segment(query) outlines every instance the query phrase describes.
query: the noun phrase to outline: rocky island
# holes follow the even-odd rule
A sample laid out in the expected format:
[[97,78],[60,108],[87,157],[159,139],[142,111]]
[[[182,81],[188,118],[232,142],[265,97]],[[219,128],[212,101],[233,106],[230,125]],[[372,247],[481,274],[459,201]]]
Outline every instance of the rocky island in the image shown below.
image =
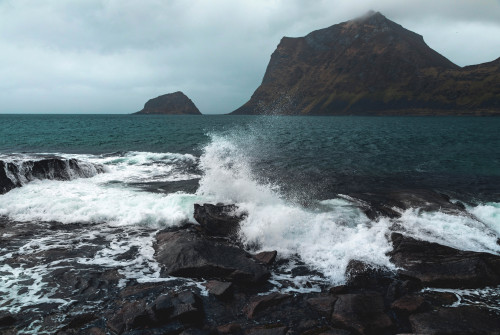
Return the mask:
[[479,65],[460,67],[429,47],[421,36],[388,19],[379,12],[371,12],[363,17],[314,31],[303,37],[294,38],[284,37],[272,55],[261,84],[254,93],[250,100],[230,114],[328,115],[500,115],[500,59]]
[[183,92],[179,91],[177,92],[171,93],[159,96],[153,99],[151,99],[146,103],[141,111],[134,113],[135,114],[163,115],[201,115],[201,113],[192,101]]

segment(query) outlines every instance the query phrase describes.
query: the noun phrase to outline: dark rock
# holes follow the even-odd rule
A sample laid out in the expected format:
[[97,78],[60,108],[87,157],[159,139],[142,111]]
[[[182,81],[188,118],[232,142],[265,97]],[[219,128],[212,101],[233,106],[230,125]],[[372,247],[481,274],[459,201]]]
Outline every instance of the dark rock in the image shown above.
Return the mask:
[[4,311],[0,312],[0,327],[6,327],[14,325],[16,321],[16,318],[11,314],[7,312],[2,312]]
[[234,205],[221,205],[203,204],[205,205],[194,204],[194,219],[198,222],[205,233],[212,236],[233,236],[237,234],[240,222],[244,219],[245,215],[236,215],[237,207]]
[[172,232],[162,232],[157,235],[157,242],[155,246],[155,257],[157,261],[165,267],[165,273],[168,275],[195,278],[220,279],[227,281],[235,281],[247,283],[256,283],[264,281],[269,277],[270,273],[263,265],[259,264],[247,253],[241,249],[223,242],[200,236],[195,232],[186,230],[180,230]]
[[334,310],[332,314],[332,321],[335,326],[348,329],[358,334],[382,334],[394,325],[391,320],[384,311],[384,302],[382,297],[379,293],[373,292],[363,292],[363,293],[339,295],[337,300],[334,306]]
[[155,98],[148,100],[141,111],[134,113],[135,114],[158,114],[181,115],[202,115],[198,109],[192,101],[182,92],[178,91],[178,92],[171,93],[159,96]]
[[91,322],[96,319],[97,319],[97,315],[90,313],[85,313],[83,314],[75,315],[67,325],[62,328],[63,330],[72,329],[78,329]]
[[384,268],[356,260],[351,260],[346,267],[346,274],[347,282],[346,287],[354,288],[377,289],[381,287],[386,287],[390,285],[394,279],[395,275],[394,273]]
[[124,335],[177,335],[181,333],[185,328],[183,324],[177,321],[175,321],[161,327],[151,328],[147,328],[132,330],[125,332]]
[[424,298],[420,296],[414,295],[406,295],[394,301],[391,305],[391,309],[401,313],[407,314],[411,314],[422,310],[424,306],[425,302]]
[[254,258],[259,261],[259,262],[269,266],[270,265],[275,261],[277,255],[277,251],[265,251],[254,255]]
[[0,194],[4,194],[14,188],[19,187],[26,183],[37,179],[64,180],[70,180],[76,178],[88,178],[105,171],[104,167],[98,164],[94,164],[73,159],[67,159],[54,157],[37,160],[28,160],[11,162],[7,162],[0,160]]
[[329,288],[329,292],[331,294],[337,295],[339,294],[348,293],[349,288],[345,285],[340,285]]
[[218,333],[223,334],[238,334],[242,333],[242,328],[240,324],[236,323],[229,323],[231,324],[222,325],[217,327],[217,329]]
[[325,296],[320,296],[307,299],[307,303],[311,308],[319,313],[324,316],[329,317],[330,317],[333,311],[333,307],[335,302],[337,301],[338,297],[329,295]]
[[444,334],[463,335],[500,334],[500,317],[498,316],[474,307],[463,306],[454,308],[442,308],[438,310],[419,314],[414,314],[410,316],[410,322],[414,333],[428,334],[431,335],[435,334],[446,335]]
[[288,329],[288,328],[282,325],[267,325],[269,326],[264,326],[252,328],[245,331],[245,335],[285,335]]
[[183,331],[180,335],[209,335],[210,333],[210,331],[202,329],[195,328],[191,328]]
[[423,292],[422,295],[427,302],[433,306],[438,306],[443,307],[450,306],[459,301],[459,300],[456,294],[449,292],[443,292],[429,291],[427,292]]
[[146,303],[143,301],[137,301],[133,302],[126,302],[123,306],[107,323],[108,328],[112,331],[117,334],[122,334],[124,331],[136,328],[140,328],[153,323],[150,312],[146,307]]
[[248,318],[254,318],[258,314],[263,311],[269,308],[280,304],[291,297],[291,295],[274,292],[268,295],[262,296],[258,296],[250,300],[249,305],[245,309],[246,314]]
[[433,287],[462,288],[474,288],[500,284],[500,256],[484,253],[480,253],[468,251],[462,251],[435,243],[427,242],[404,236],[398,233],[393,233],[391,237],[394,249],[389,253],[391,262],[402,269],[400,273],[407,276],[417,278],[425,285]]
[[177,320],[185,324],[191,324],[198,325],[202,323],[204,314],[202,302],[200,297],[192,292],[188,290],[177,293],[171,293],[158,297],[153,303],[151,308],[154,313],[156,320],[159,324],[164,324],[172,320]]
[[232,286],[233,286],[231,282],[224,282],[212,280],[203,285],[207,288],[207,289],[209,293],[219,298],[225,298],[229,297],[232,291]]
[[352,333],[348,331],[347,330],[339,329],[330,329],[328,330],[320,333],[317,335],[349,335]]
[[293,38],[283,37],[271,57],[261,84],[246,103],[230,114],[326,115],[451,115],[455,114],[482,115],[500,115],[500,60],[474,66],[459,67],[429,47],[421,36],[388,19],[380,13],[373,12],[363,17],[314,31],[303,37]]

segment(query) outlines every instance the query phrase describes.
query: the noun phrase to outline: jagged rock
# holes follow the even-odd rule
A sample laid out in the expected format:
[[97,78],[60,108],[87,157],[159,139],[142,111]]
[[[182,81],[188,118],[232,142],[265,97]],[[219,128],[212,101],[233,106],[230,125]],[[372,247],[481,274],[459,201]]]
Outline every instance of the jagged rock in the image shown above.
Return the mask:
[[157,235],[157,242],[155,246],[155,257],[158,262],[165,267],[165,273],[168,275],[195,278],[218,279],[248,283],[256,283],[261,282],[268,278],[270,274],[268,270],[262,265],[253,260],[250,255],[241,249],[223,242],[198,235],[196,232],[185,230],[170,232],[162,232]]
[[250,300],[249,305],[245,309],[246,314],[249,319],[253,318],[259,313],[273,306],[278,305],[291,297],[291,295],[274,292],[268,295],[262,296],[258,296]]
[[500,334],[500,316],[479,309],[474,307],[462,306],[453,308],[442,308],[436,311],[429,312],[411,315],[409,319],[414,333],[434,335],[434,334],[445,335],[447,334],[452,335],[482,335],[480,334],[496,335]]
[[330,27],[314,31],[303,37],[294,38],[284,37],[272,55],[261,83],[248,102],[231,114],[330,115],[386,115],[409,114],[418,115],[441,114],[500,115],[500,58],[492,62],[473,66],[459,67],[429,47],[421,36],[388,19],[380,13],[373,12],[360,18],[337,24]]
[[332,314],[332,321],[334,325],[343,328],[353,331],[357,334],[378,334],[383,333],[392,327],[393,323],[384,311],[384,302],[382,297],[379,293],[373,292],[364,292],[360,293],[339,295],[337,300],[334,306],[334,310]]
[[205,205],[194,204],[194,219],[198,222],[205,233],[212,236],[232,236],[236,235],[239,229],[239,225],[245,216],[240,214],[236,214],[237,208],[235,205],[223,205],[203,204]]
[[467,251],[462,251],[435,243],[417,240],[413,238],[404,236],[398,233],[393,233],[391,237],[394,249],[389,253],[391,262],[402,269],[400,273],[407,276],[418,278],[425,285],[433,287],[462,288],[474,288],[500,284],[500,256],[490,254]]
[[178,92],[171,93],[159,96],[153,99],[148,100],[144,106],[142,110],[133,114],[162,114],[181,115],[185,114],[192,115],[202,115],[198,109],[192,101],[182,92],[178,91]]
[[269,266],[270,265],[275,261],[277,255],[277,251],[265,251],[254,255],[254,258],[260,262],[264,264]]
[[209,293],[219,298],[224,298],[228,297],[231,293],[233,284],[230,282],[223,282],[214,280],[206,283],[204,285],[207,289]]

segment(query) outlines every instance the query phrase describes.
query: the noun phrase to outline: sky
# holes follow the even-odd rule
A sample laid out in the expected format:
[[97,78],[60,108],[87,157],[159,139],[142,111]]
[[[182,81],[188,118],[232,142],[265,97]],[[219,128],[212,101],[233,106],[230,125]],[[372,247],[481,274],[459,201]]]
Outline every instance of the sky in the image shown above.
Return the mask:
[[303,36],[312,31],[361,16],[370,10],[379,11],[388,18],[422,35],[429,46],[460,66],[492,61],[500,56],[500,0],[244,0],[18,0],[0,0],[0,113],[132,113],[140,110],[148,99],[171,92],[183,91],[204,114],[229,113],[245,103],[260,84],[271,54],[283,36],[294,37]]

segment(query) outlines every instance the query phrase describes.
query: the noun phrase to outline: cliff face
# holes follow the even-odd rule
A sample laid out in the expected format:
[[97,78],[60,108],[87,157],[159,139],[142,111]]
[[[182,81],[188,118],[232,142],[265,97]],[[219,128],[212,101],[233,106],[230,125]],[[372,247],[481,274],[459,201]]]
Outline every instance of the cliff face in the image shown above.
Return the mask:
[[198,109],[190,99],[183,93],[179,91],[174,93],[166,94],[150,100],[145,104],[143,109],[135,114],[156,114],[185,115],[202,115]]
[[478,113],[485,114],[500,113],[500,59],[490,63],[461,68],[427,46],[422,37],[389,20],[381,14],[372,12],[363,17],[312,32],[305,37],[295,38],[284,37],[272,55],[262,82],[249,101],[231,114],[253,114],[360,115],[415,114],[465,114]]

